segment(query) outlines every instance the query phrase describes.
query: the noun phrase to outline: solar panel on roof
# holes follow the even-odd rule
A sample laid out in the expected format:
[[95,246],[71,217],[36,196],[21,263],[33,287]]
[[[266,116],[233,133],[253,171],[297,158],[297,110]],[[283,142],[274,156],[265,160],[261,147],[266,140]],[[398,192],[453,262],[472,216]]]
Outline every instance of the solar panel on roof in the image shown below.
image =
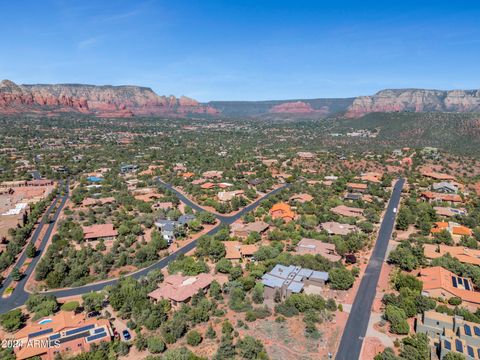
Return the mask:
[[476,326],[473,327],[474,331],[474,332],[476,336],[480,336],[480,328]]
[[61,334],[60,336],[60,333],[56,333],[58,334],[51,335],[49,339],[52,340],[54,340],[60,338]]
[[471,289],[468,281],[466,280],[465,279],[464,286],[466,290],[470,290]]
[[53,332],[53,330],[52,328],[48,328],[37,332],[32,333],[28,335],[28,338],[31,338],[39,336]]
[[451,350],[451,344],[448,340],[444,340],[444,343],[445,349],[450,350]]
[[89,330],[94,328],[96,326],[93,324],[91,325],[89,325],[75,329],[67,331],[66,330],[65,336],[69,336],[83,331]]
[[104,332],[94,335],[90,336],[86,338],[87,342],[93,341],[101,338],[106,337],[106,333]]
[[452,277],[452,281],[453,287],[457,288],[457,283],[456,278],[452,276],[451,279]]
[[105,331],[105,329],[103,328],[98,328],[94,330],[94,333],[97,334]]
[[464,324],[464,331],[467,336],[471,336],[472,335],[470,326],[468,324]]
[[458,284],[463,285],[463,279],[460,277],[457,278]]
[[471,346],[467,346],[467,352],[469,356],[473,358],[475,357],[473,348]]
[[455,342],[455,347],[457,352],[463,353],[463,346],[462,342],[458,339],[456,339]]

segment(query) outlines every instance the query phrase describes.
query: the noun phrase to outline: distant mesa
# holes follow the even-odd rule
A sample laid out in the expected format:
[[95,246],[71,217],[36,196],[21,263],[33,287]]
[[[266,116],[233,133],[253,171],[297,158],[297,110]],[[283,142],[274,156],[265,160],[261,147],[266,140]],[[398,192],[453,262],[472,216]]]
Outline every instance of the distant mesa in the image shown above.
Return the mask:
[[448,91],[419,89],[391,89],[383,90],[371,96],[361,96],[354,98],[329,98],[261,101],[213,101],[202,103],[187,97],[159,96],[151,88],[135,86],[101,86],[76,84],[34,85],[18,85],[11,81],[5,80],[0,83],[0,114],[34,113],[52,115],[60,113],[71,112],[94,115],[100,117],[165,116],[186,116],[194,114],[213,115],[221,115],[235,117],[277,116],[300,117],[305,116],[317,118],[331,116],[340,116],[350,118],[357,118],[370,113],[381,112],[480,112],[480,90],[452,90]]
[[366,114],[374,112],[460,112],[464,113],[469,112],[480,112],[480,90],[452,90],[448,91],[436,90],[414,89],[388,89],[380,91],[372,96],[361,96],[356,98],[346,111],[345,116],[351,118],[361,117]]
[[294,102],[287,102],[276,105],[271,107],[269,111],[271,113],[275,113],[298,114],[309,114],[319,112],[328,113],[328,109],[321,109],[317,110],[313,108],[310,104],[302,101],[296,101]]
[[28,113],[51,114],[66,112],[74,112],[95,115],[101,117],[121,117],[171,115],[175,116],[191,114],[217,114],[217,110],[210,106],[201,104],[195,100],[185,97],[176,98],[175,96],[159,96],[150,88],[134,86],[103,86],[72,84],[64,84],[46,85],[42,84],[32,85],[18,85],[11,81],[5,80],[0,83],[0,114],[11,114]]

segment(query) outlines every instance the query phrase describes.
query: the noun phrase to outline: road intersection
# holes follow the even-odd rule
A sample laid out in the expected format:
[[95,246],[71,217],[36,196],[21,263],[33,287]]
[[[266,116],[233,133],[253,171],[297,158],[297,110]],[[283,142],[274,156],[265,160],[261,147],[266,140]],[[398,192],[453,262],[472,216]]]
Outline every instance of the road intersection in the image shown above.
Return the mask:
[[[19,281],[11,296],[5,299],[0,299],[0,314],[21,306],[26,302],[30,294],[25,290],[25,286],[28,279],[34,273],[35,267],[44,251],[56,223],[63,208],[69,197],[68,186],[68,181],[65,193],[61,198],[56,198],[43,217],[31,239],[32,244],[36,242],[44,226],[47,225],[47,221],[49,214],[60,200],[60,203],[52,219],[42,240],[36,257],[32,261],[25,272],[25,276]],[[219,231],[223,225],[230,225],[239,219],[245,214],[254,209],[264,200],[278,193],[289,186],[285,184],[280,187],[264,195],[235,214],[231,216],[213,214],[219,221],[218,225],[205,234],[208,235],[213,235]],[[132,277],[137,279],[148,274],[152,270],[165,268],[172,261],[176,259],[179,255],[187,253],[196,247],[198,240],[194,240],[166,257],[149,266],[124,277]],[[47,291],[42,293],[54,295],[59,298],[64,297],[81,295],[87,293],[101,290],[109,285],[113,285],[120,280],[117,278],[79,287]],[[196,211],[206,211],[202,207],[193,202],[171,185],[162,181],[157,178],[157,182],[165,188],[171,191],[184,203]],[[0,288],[2,294],[12,281],[9,276],[4,282]],[[24,263],[26,259],[25,253],[18,261],[16,266],[20,268]]]

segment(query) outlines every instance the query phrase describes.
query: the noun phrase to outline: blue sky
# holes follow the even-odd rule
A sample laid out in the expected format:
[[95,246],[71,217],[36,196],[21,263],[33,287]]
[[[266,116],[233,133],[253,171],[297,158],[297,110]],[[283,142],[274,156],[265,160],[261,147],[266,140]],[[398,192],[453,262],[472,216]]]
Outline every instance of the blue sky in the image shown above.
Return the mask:
[[0,16],[0,77],[20,83],[53,83],[130,84],[148,86],[160,94],[186,95],[202,101],[215,100],[252,100],[355,96],[371,94],[381,89],[415,87],[445,89],[461,88],[465,89],[480,88],[480,1],[367,1],[197,0],[96,1],[84,0],[3,1]]

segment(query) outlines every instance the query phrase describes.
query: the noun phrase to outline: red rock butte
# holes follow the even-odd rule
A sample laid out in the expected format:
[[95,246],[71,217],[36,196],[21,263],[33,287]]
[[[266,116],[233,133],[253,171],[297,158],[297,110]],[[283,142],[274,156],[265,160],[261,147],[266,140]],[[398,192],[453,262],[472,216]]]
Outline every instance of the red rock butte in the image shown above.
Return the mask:
[[201,104],[195,100],[185,97],[176,98],[175,96],[159,96],[150,88],[134,86],[103,86],[70,84],[40,85],[18,85],[11,81],[5,80],[0,83],[0,114],[36,113],[45,114],[51,114],[69,112],[74,112],[95,115],[101,117],[121,117],[171,115],[176,116],[191,114],[218,114],[217,110],[210,106]]

